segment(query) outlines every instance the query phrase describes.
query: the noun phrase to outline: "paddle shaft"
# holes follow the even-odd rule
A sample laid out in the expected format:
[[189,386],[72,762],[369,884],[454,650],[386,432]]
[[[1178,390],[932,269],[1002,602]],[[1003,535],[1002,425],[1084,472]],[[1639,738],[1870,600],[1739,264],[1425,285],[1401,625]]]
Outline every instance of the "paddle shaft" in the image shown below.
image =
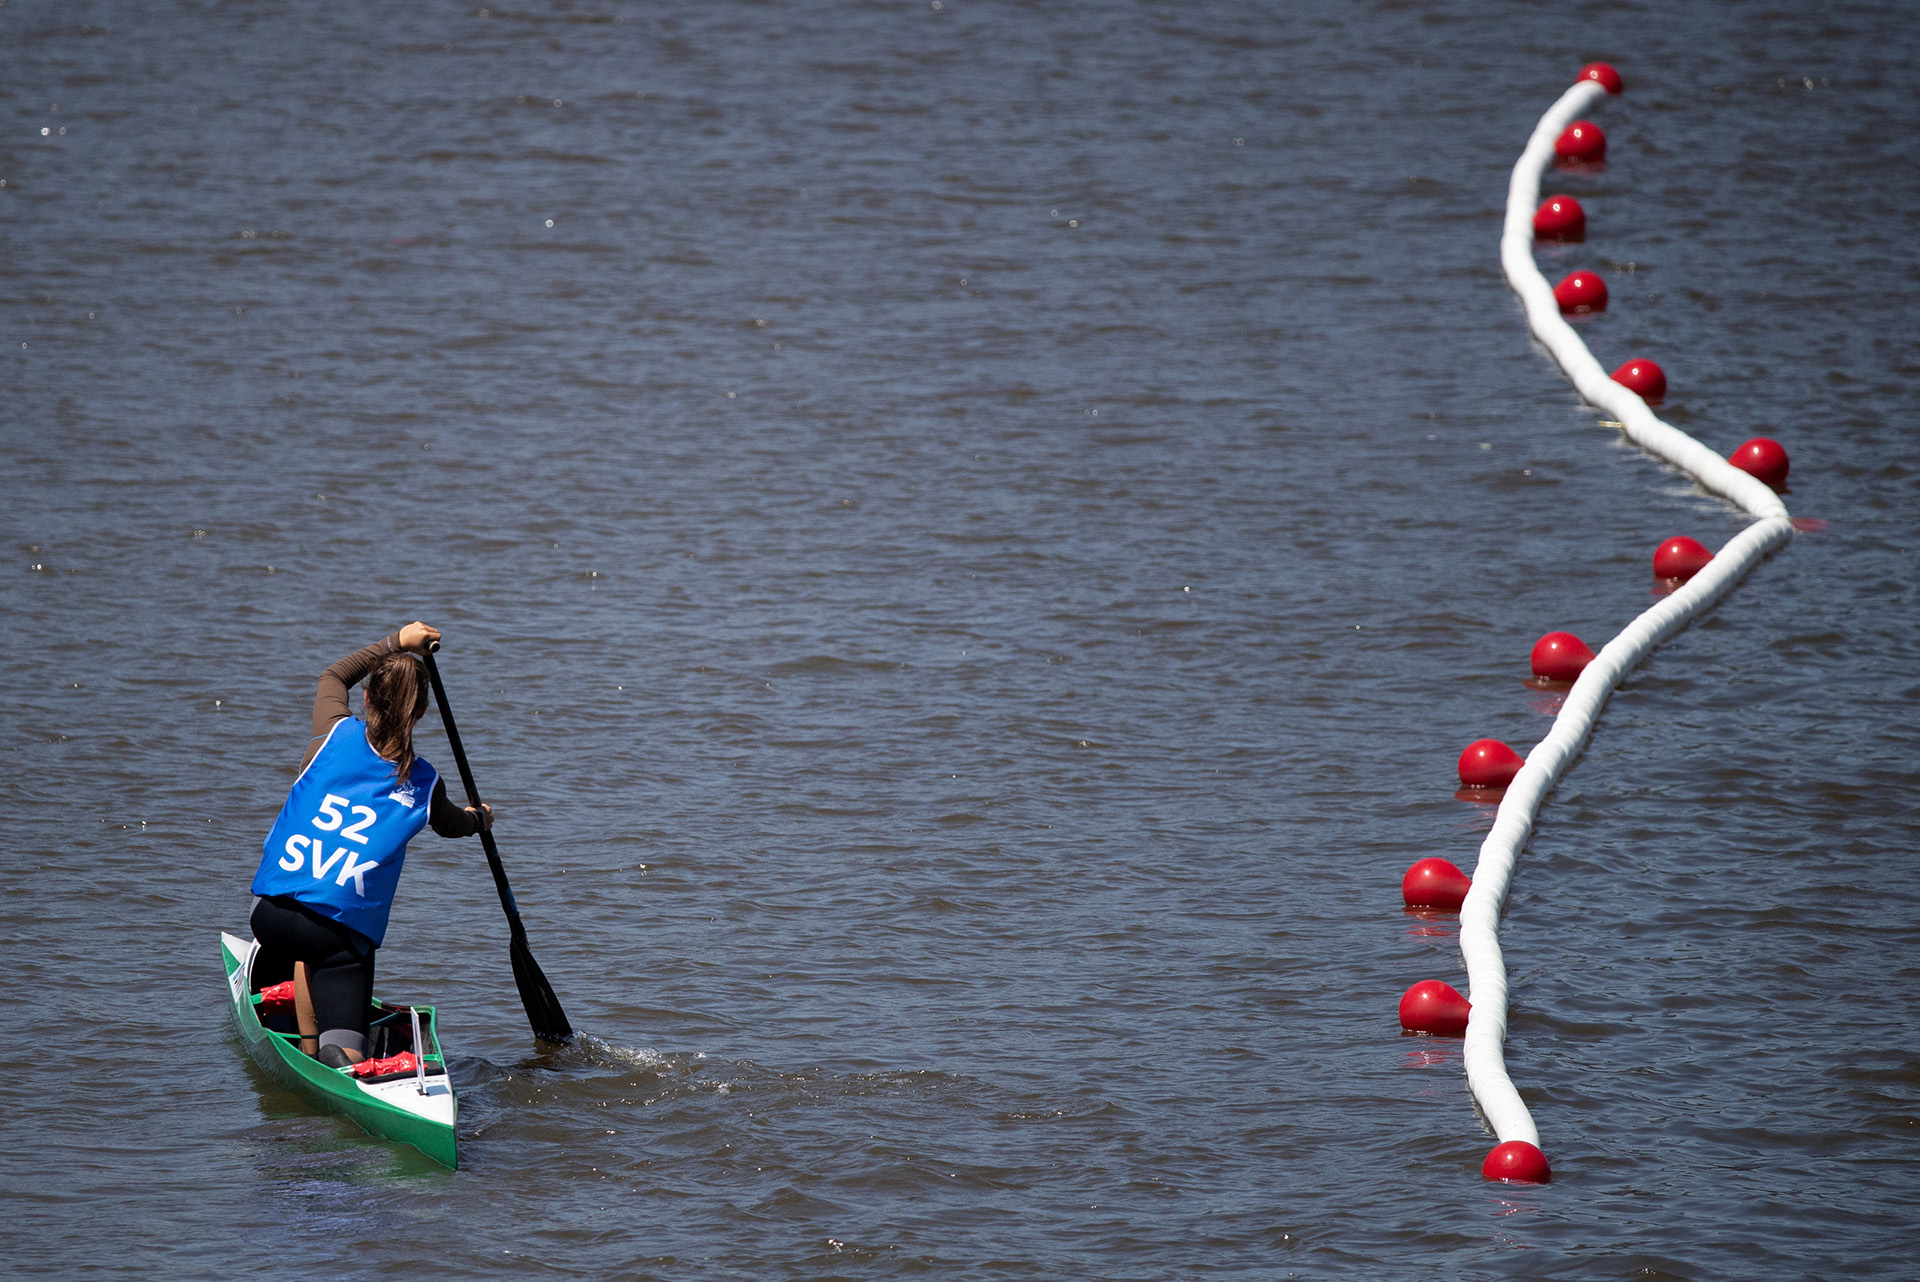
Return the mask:
[[[433,654],[429,651],[422,654],[443,725],[453,752],[469,804],[478,811],[482,803],[444,688]],[[516,938],[524,938],[525,931],[512,890],[506,875],[490,830],[484,826],[479,833],[500,901],[510,924],[511,931]]]
[[[484,825],[479,832],[500,901],[510,925],[509,955],[516,985],[536,1039],[553,1043],[567,1043],[574,1033],[561,1005],[528,947],[526,932],[491,833]],[[437,642],[430,645],[423,657],[443,722],[470,803],[477,811],[482,804],[432,652],[438,648]]]

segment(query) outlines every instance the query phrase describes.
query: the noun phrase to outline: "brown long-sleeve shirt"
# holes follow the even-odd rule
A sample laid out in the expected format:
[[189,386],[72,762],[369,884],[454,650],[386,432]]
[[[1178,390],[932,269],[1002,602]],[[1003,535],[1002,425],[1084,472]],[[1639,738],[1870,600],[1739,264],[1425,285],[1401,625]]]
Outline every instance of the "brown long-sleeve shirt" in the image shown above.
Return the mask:
[[[303,773],[335,725],[351,715],[348,690],[363,679],[387,656],[401,650],[396,632],[373,644],[358,650],[329,666],[320,677],[312,714],[313,733],[300,766]],[[456,838],[470,836],[480,831],[480,820],[471,812],[452,803],[447,794],[444,779],[436,780],[429,807],[429,825],[442,837]]]

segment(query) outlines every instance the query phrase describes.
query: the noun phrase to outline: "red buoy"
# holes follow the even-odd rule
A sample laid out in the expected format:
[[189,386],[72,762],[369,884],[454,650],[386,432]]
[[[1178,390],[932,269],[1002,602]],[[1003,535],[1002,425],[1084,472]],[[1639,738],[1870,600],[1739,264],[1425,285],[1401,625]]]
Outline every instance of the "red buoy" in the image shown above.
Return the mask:
[[1417,861],[1407,870],[1402,883],[1403,900],[1408,908],[1427,909],[1452,912],[1459,910],[1471,885],[1470,878],[1451,862],[1442,858],[1433,857]]
[[1461,783],[1467,787],[1506,788],[1524,764],[1524,759],[1501,740],[1484,738],[1472,742],[1461,754],[1458,761],[1458,774]]
[[1704,569],[1712,561],[1713,553],[1696,540],[1685,536],[1675,536],[1660,544],[1653,556],[1653,573],[1659,579],[1686,581]]
[[1596,273],[1589,271],[1576,271],[1563,279],[1554,289],[1554,295],[1562,314],[1578,314],[1605,311],[1608,301],[1608,291],[1604,280]]
[[1547,198],[1536,211],[1533,222],[1536,239],[1550,241],[1578,241],[1584,238],[1586,222],[1583,208],[1572,196],[1555,195]]
[[1608,64],[1600,62],[1590,62],[1582,67],[1576,77],[1576,82],[1591,80],[1600,83],[1609,95],[1620,95],[1623,90],[1623,82],[1620,75],[1615,68]]
[[1470,1007],[1467,999],[1451,986],[1439,980],[1426,980],[1415,984],[1406,991],[1399,1004],[1399,1020],[1404,1030],[1428,1035],[1452,1037],[1463,1036],[1466,1030]]
[[1737,448],[1728,460],[1733,466],[1752,475],[1777,491],[1786,483],[1789,469],[1789,459],[1783,447],[1770,438],[1757,437],[1747,441]]
[[1502,1143],[1491,1150],[1483,1162],[1482,1174],[1485,1179],[1504,1182],[1542,1184],[1551,1182],[1551,1171],[1544,1153],[1536,1146],[1528,1142],[1515,1140]]
[[1649,360],[1637,359],[1628,361],[1613,372],[1611,379],[1639,395],[1650,404],[1660,402],[1664,397],[1667,387],[1666,377],[1660,366]]
[[1580,638],[1566,631],[1554,631],[1542,636],[1533,647],[1530,658],[1531,668],[1535,676],[1546,680],[1571,682],[1577,679],[1584,668],[1596,657]]
[[1577,120],[1568,126],[1556,141],[1554,147],[1556,159],[1578,163],[1596,163],[1604,160],[1607,144],[1603,131],[1591,121]]

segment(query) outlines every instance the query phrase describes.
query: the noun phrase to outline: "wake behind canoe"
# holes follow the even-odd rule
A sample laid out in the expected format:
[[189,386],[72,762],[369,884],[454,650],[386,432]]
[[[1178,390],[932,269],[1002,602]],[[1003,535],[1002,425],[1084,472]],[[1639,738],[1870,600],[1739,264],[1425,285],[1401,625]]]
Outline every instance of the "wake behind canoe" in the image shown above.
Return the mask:
[[455,1128],[457,1101],[437,1037],[437,1021],[433,1007],[399,1007],[374,999],[373,1032],[381,1055],[412,1049],[413,1013],[419,1014],[425,1066],[424,1082],[415,1074],[370,1081],[358,1079],[348,1070],[327,1067],[299,1050],[297,1032],[275,1031],[260,1020],[260,997],[251,974],[259,944],[222,932],[221,941],[233,1022],[250,1054],[275,1079],[321,1109],[346,1116],[374,1135],[406,1144],[450,1168],[458,1167]]

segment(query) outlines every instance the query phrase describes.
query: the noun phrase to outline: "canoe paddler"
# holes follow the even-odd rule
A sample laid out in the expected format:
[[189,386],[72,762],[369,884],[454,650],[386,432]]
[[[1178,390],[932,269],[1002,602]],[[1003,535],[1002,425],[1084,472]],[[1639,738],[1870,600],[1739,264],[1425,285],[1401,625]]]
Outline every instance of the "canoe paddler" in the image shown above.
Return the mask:
[[[418,620],[329,666],[320,677],[313,712],[313,733],[298,777],[264,844],[263,857],[253,882],[252,930],[261,947],[255,977],[293,975],[301,1048],[334,1068],[366,1058],[375,963],[409,841],[429,824],[440,837],[462,838],[491,827],[491,808],[455,807],[434,767],[414,753],[412,731],[428,707],[430,681],[418,655],[441,638],[438,630]],[[363,718],[352,717],[348,690],[364,680]]]

